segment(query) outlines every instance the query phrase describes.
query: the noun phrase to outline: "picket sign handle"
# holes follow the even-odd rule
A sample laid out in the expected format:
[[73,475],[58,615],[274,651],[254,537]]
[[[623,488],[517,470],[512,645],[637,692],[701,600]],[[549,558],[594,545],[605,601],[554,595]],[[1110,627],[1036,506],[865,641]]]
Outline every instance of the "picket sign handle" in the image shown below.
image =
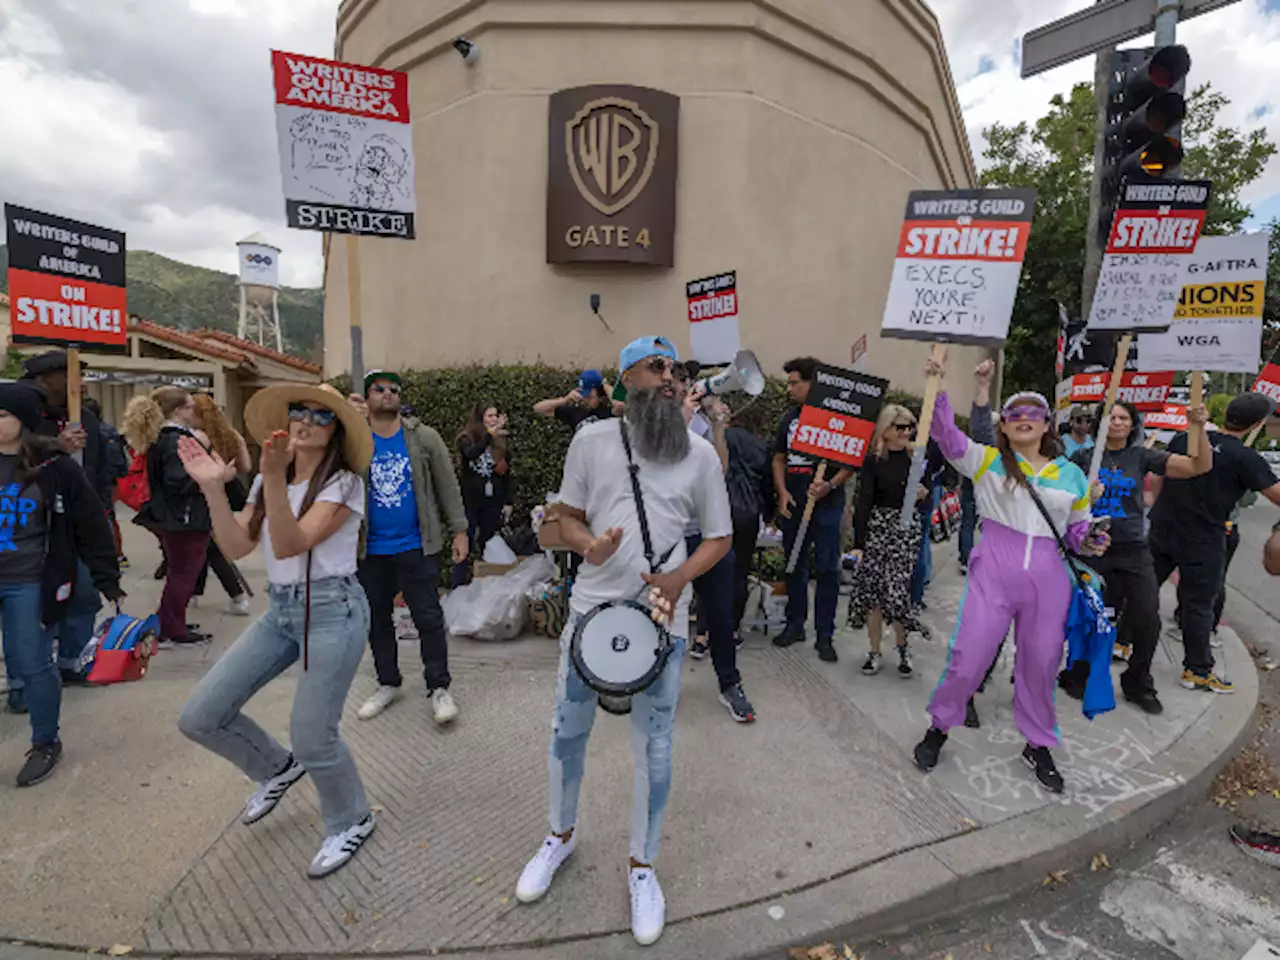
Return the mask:
[[[925,391],[916,433],[916,446],[922,448],[926,447],[929,439],[936,400],[941,384],[941,376],[931,375],[926,378]],[[943,343],[932,343],[931,359],[940,366],[944,364],[947,356],[947,348]],[[909,490],[907,494],[908,498],[914,500],[914,492]]]
[[[1189,423],[1187,437],[1187,455],[1193,459],[1199,456],[1200,445],[1203,441],[1204,424]],[[1204,375],[1202,371],[1193,371],[1191,375],[1189,403],[1191,409],[1203,405],[1203,379]]]
[[360,262],[360,251],[355,234],[346,234],[344,238],[348,277],[348,304],[351,357],[352,392],[364,394],[363,381],[364,373],[361,305],[362,299]]
[[1156,435],[1153,432],[1152,435],[1148,436],[1144,442],[1144,446],[1148,449],[1154,448],[1157,441]]
[[[67,411],[68,423],[81,425],[82,411],[81,387],[82,383],[80,349],[78,345],[74,344],[68,346],[66,350],[67,366]],[[84,450],[77,450],[72,454],[72,458],[83,467],[84,463]]]
[[1265,419],[1258,423],[1247,436],[1244,441],[1246,447],[1252,448],[1265,424]]
[[1090,489],[1096,483],[1100,474],[1102,457],[1106,446],[1110,412],[1115,403],[1133,337],[1133,333],[1124,333],[1117,345],[1117,350],[1101,412],[1091,460],[1088,481]]
[[803,513],[786,569],[788,575],[793,572],[797,564],[800,553],[803,548],[816,501],[814,494],[814,490],[818,484],[824,482],[827,467],[827,463],[823,461],[819,465],[811,484]]

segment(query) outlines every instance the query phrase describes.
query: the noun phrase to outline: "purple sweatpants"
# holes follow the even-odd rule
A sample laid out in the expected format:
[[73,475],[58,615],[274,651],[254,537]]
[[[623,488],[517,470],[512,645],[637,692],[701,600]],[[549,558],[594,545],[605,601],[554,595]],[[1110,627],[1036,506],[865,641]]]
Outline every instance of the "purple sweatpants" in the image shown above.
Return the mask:
[[1032,747],[1058,745],[1054,699],[1056,679],[1063,656],[1065,625],[1072,594],[1069,576],[1054,539],[1033,537],[1028,551],[1028,536],[989,520],[984,523],[981,541],[971,554],[967,587],[963,597],[946,670],[928,706],[935,727],[944,732],[963,723],[967,701],[975,694],[1013,622],[1016,642],[1014,708],[1016,724]]

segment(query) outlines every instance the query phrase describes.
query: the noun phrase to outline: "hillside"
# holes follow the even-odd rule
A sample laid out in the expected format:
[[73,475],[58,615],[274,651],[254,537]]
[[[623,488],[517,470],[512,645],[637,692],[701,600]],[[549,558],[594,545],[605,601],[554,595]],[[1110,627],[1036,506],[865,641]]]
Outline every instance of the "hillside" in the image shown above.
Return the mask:
[[[127,254],[128,310],[156,323],[183,329],[208,328],[237,333],[239,298],[236,276],[179,262],[148,251],[130,250]],[[310,359],[319,359],[322,339],[322,290],[281,287],[280,293],[280,318],[288,352]],[[0,244],[0,292],[7,292],[8,249]]]

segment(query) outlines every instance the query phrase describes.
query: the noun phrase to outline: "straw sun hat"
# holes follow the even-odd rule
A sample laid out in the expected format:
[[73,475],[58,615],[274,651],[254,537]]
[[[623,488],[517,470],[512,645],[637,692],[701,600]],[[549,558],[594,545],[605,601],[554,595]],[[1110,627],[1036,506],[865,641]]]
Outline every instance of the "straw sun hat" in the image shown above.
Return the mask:
[[370,428],[364,416],[337,390],[329,385],[284,384],[267,387],[254,394],[247,404],[244,415],[246,425],[250,433],[261,445],[276,431],[289,429],[288,409],[290,404],[307,402],[323,406],[333,411],[345,428],[344,451],[346,460],[355,472],[364,473],[368,468],[373,455],[374,445]]

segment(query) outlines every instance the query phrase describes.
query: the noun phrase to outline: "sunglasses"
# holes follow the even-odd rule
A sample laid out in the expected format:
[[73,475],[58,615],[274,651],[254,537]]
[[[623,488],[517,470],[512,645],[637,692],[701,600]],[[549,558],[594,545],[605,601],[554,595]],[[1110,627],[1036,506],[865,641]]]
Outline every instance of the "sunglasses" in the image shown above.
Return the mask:
[[1088,416],[1078,416],[1072,418],[1072,423],[1089,423],[1092,418]]
[[670,372],[674,379],[688,379],[688,370],[684,364],[672,360],[668,357],[660,356],[654,356],[646,360],[645,365],[648,370],[656,374],[663,374]]
[[399,387],[393,384],[374,384],[371,388],[372,392],[380,394],[387,393],[399,395],[401,391]]
[[908,433],[915,429],[915,424],[909,423],[896,423],[892,425],[893,429],[899,432]]
[[1047,418],[1047,414],[1043,409],[1037,406],[1025,405],[1018,405],[1005,410],[1002,415],[1002,419],[1007,422],[1044,422]]
[[327,428],[336,421],[337,415],[334,411],[326,408],[313,409],[300,403],[291,403],[288,407],[288,419],[292,422],[309,422],[320,428]]

